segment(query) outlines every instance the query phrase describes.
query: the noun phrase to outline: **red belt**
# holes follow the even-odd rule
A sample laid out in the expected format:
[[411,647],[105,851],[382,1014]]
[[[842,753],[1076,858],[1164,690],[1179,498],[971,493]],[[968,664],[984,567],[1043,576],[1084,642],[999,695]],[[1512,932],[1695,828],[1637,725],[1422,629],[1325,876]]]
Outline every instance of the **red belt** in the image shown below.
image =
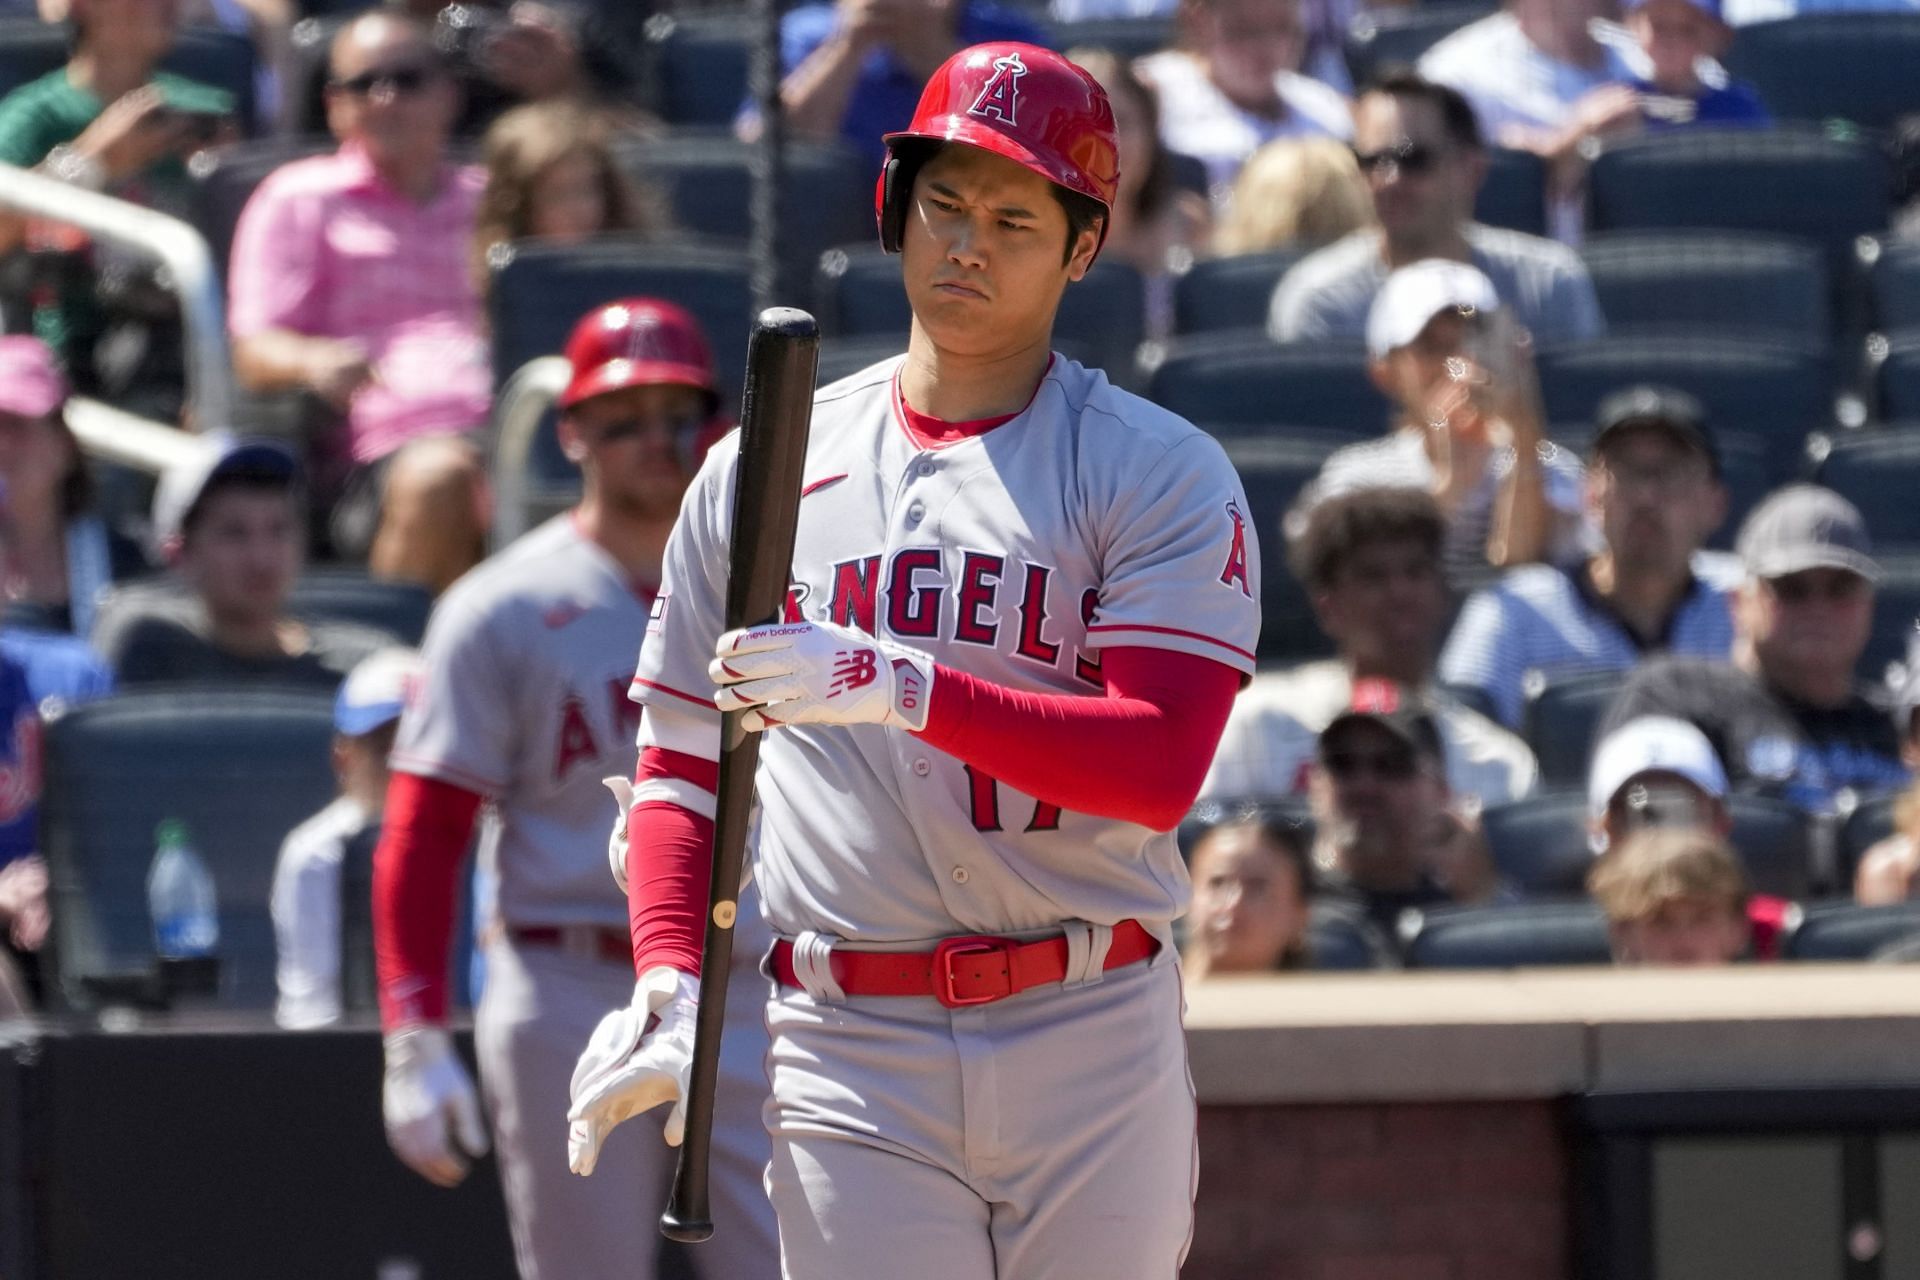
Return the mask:
[[[1033,987],[1065,980],[1069,953],[1066,938],[1056,937],[1027,942],[990,936],[972,935],[946,938],[930,952],[832,950],[829,971],[848,996],[932,996],[948,1008],[990,1004]],[[1146,960],[1158,950],[1159,941],[1134,919],[1115,924],[1103,968],[1109,970]],[[783,985],[798,987],[791,942],[776,941],[771,958],[772,975]]]
[[587,955],[603,961],[632,963],[631,941],[627,932],[615,928],[599,926],[506,926],[505,933],[514,941],[526,945],[564,947],[571,953]]

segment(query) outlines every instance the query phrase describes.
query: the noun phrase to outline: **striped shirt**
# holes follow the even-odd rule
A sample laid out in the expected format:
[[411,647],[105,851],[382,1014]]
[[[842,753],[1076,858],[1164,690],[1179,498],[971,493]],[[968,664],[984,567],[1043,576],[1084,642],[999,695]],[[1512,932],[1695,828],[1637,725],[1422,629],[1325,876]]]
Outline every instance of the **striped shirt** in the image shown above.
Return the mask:
[[1587,584],[1584,565],[1572,570],[1530,565],[1508,573],[1498,585],[1475,593],[1465,605],[1442,652],[1438,676],[1445,685],[1483,689],[1501,722],[1516,728],[1521,724],[1529,673],[1557,674],[1580,670],[1623,670],[1658,651],[1724,660],[1730,656],[1734,639],[1729,595],[1744,577],[1738,559],[1725,553],[1701,552],[1693,556],[1693,583],[1668,619],[1662,635],[1650,643],[1641,641]]

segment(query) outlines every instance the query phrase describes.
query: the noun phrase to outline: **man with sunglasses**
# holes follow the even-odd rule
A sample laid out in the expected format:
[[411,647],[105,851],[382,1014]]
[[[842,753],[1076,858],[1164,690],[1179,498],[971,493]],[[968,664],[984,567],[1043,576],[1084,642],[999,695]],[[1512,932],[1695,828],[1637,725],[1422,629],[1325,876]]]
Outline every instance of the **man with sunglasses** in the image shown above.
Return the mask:
[[1318,829],[1314,862],[1322,877],[1322,898],[1348,900],[1392,939],[1403,911],[1444,904],[1482,902],[1502,892],[1476,824],[1455,810],[1447,779],[1443,741],[1431,705],[1388,679],[1356,680],[1351,703],[1319,736],[1312,802]]
[[1665,715],[1695,723],[1715,745],[1734,787],[1777,795],[1812,813],[1832,813],[1843,791],[1861,792],[1903,784],[1908,777],[1893,724],[1855,686],[1855,666],[1870,636],[1875,582],[1880,575],[1864,520],[1853,505],[1831,490],[1800,483],[1775,492],[1749,515],[1737,543],[1747,576],[1735,597],[1733,663],[1676,657],[1657,659],[1638,668],[1607,712],[1602,735],[1642,715]]
[[470,254],[484,171],[454,162],[447,147],[461,98],[422,25],[398,12],[378,9],[349,22],[333,43],[327,99],[328,125],[341,144],[335,153],[292,162],[270,175],[250,199],[236,228],[230,275],[230,316],[236,376],[252,392],[308,392],[344,419],[345,432],[312,441],[316,496],[332,513],[333,550],[349,557],[365,553],[376,576],[417,581],[438,592],[478,560],[483,548],[484,474],[477,451],[463,437],[488,420],[493,385]]
[[[423,645],[421,685],[401,717],[374,876],[374,924],[387,1064],[383,1109],[390,1142],[401,1159],[431,1182],[451,1186],[486,1145],[473,1086],[446,1033],[448,944],[460,865],[482,803],[492,803],[492,865],[500,885],[493,919],[484,929],[487,978],[474,1032],[522,1277],[648,1280],[657,1240],[649,1205],[663,1203],[672,1165],[658,1113],[644,1120],[656,1140],[609,1149],[593,1181],[570,1175],[563,1124],[576,1053],[607,1006],[625,1002],[632,987],[626,900],[607,879],[607,779],[633,776],[640,707],[626,698],[636,643],[666,603],[656,595],[667,540],[684,491],[717,427],[719,396],[710,349],[695,320],[681,308],[649,298],[604,305],[579,322],[566,348],[573,376],[560,398],[559,443],[583,473],[582,501],[469,574],[439,602]],[[758,1182],[770,1148],[761,1122],[764,983],[736,972],[716,1126],[713,1182],[719,1227],[702,1275],[755,1280],[778,1274],[772,1213]],[[736,935],[749,968],[770,942],[750,901]]]
[[1355,104],[1353,146],[1370,191],[1377,226],[1360,230],[1302,259],[1278,284],[1269,313],[1269,331],[1277,342],[1363,338],[1374,298],[1393,271],[1424,259],[1446,259],[1475,266],[1491,280],[1500,300],[1541,346],[1597,337],[1605,327],[1591,281],[1575,253],[1554,241],[1475,223],[1472,212],[1489,163],[1473,109],[1458,92],[1402,69],[1385,72],[1362,91]]

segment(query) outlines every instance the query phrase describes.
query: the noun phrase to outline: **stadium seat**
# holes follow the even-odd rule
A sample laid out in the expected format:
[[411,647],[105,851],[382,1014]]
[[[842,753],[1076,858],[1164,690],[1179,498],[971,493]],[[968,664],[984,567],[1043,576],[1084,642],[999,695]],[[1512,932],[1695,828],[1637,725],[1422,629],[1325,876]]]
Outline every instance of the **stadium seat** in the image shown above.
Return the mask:
[[1174,333],[1183,335],[1236,329],[1251,330],[1266,326],[1271,298],[1279,280],[1306,252],[1295,247],[1198,261],[1176,279],[1174,290]]
[[1142,57],[1171,46],[1176,42],[1177,33],[1170,14],[1165,16],[1093,18],[1049,23],[1050,46],[1056,49],[1097,48],[1110,50],[1125,60]]
[[745,11],[683,11],[657,13],[645,23],[646,63],[650,71],[650,105],[656,115],[671,125],[727,125],[735,119],[747,96],[755,18]]
[[[188,26],[179,32],[173,49],[162,62],[162,68],[233,93],[237,117],[244,132],[251,134],[256,130],[255,87],[256,62],[253,45],[246,35],[212,27]],[[69,27],[65,22],[49,23],[26,17],[0,18],[0,97],[64,65],[68,61]]]
[[1896,790],[1862,798],[1839,822],[1835,836],[1835,862],[1833,890],[1839,893],[1849,892],[1861,860],[1874,844],[1892,834],[1895,828],[1894,812],[1901,793]]
[[1751,82],[1771,113],[1779,119],[1810,121],[1842,119],[1870,128],[1887,129],[1900,117],[1920,110],[1920,81],[1912,72],[1920,62],[1920,13],[1871,12],[1806,15],[1740,27],[1725,60],[1730,75]]
[[263,180],[284,164],[333,150],[337,144],[330,136],[320,134],[250,140],[196,154],[189,169],[194,185],[193,222],[207,240],[217,269],[224,275],[229,270],[234,233],[245,206]]
[[1526,683],[1526,705],[1523,715],[1524,737],[1538,758],[1543,784],[1584,787],[1596,732],[1615,694],[1625,682],[1627,672],[1614,670],[1530,674]]
[[1391,967],[1396,963],[1392,947],[1362,914],[1330,904],[1320,904],[1313,909],[1310,918],[1307,969],[1320,972],[1341,972],[1362,971]]
[[[750,234],[755,148],[718,129],[675,130],[659,137],[623,140],[615,145],[618,162],[636,181],[664,193],[677,229],[702,236],[745,241]],[[779,206],[779,252],[785,296],[804,298],[820,255],[831,246],[873,237],[872,163],[848,145],[790,141],[784,154]]]
[[1295,423],[1325,425],[1364,435],[1384,431],[1390,420],[1389,404],[1368,377],[1364,350],[1356,343],[1273,343],[1263,331],[1200,335],[1167,343],[1164,357],[1148,378],[1147,397],[1191,421],[1207,423]]
[[1425,3],[1407,8],[1382,8],[1356,18],[1346,43],[1345,56],[1354,85],[1363,86],[1381,66],[1413,63],[1433,45],[1460,28],[1489,14],[1498,6],[1485,0],[1466,0],[1462,2]]
[[1876,542],[1884,546],[1902,543],[1920,545],[1920,452],[1920,430],[1910,425],[1895,429],[1877,429],[1824,436],[1815,442],[1812,478],[1846,496],[1860,509]]
[[1696,127],[1628,138],[1607,145],[1592,165],[1589,178],[1588,225],[1591,232],[1637,229],[1711,228],[1768,232],[1805,238],[1826,250],[1830,271],[1843,272],[1851,260],[1856,237],[1880,231],[1889,220],[1890,164],[1883,151],[1867,141],[1836,138],[1812,128],[1784,127],[1768,130]]
[[275,996],[275,946],[267,904],[277,851],[286,832],[331,800],[335,787],[329,760],[333,697],[322,692],[205,687],[128,693],[68,710],[47,723],[40,839],[49,863],[54,927],[50,960],[59,1001],[68,1005],[86,1005],[88,979],[149,969],[154,958],[145,884],[158,822],[181,819],[215,882],[219,908],[223,1006],[267,1008]]
[[1546,169],[1543,161],[1532,153],[1491,146],[1487,151],[1489,168],[1476,198],[1474,217],[1480,223],[1536,235],[1546,235]]
[[1873,365],[1874,393],[1880,419],[1886,421],[1920,418],[1920,329],[1909,329],[1887,336],[1883,350],[1877,346],[1869,351]]
[[1583,901],[1563,903],[1532,903],[1508,906],[1435,908],[1420,914],[1403,949],[1407,968],[1481,969],[1555,965],[1603,965],[1612,962],[1604,917],[1596,904]]
[[1291,429],[1287,433],[1224,438],[1220,441],[1240,476],[1250,506],[1246,519],[1259,536],[1262,568],[1261,631],[1256,653],[1261,664],[1283,664],[1331,655],[1332,644],[1320,630],[1304,586],[1287,568],[1282,520],[1303,487],[1317,474],[1328,453],[1347,440],[1341,433]]
[[1501,878],[1529,897],[1580,896],[1594,856],[1589,842],[1587,802],[1584,789],[1545,790],[1529,797],[1484,809],[1480,817],[1490,855]]
[[1873,308],[1873,322],[1880,330],[1920,329],[1920,242],[1886,242],[1875,240],[1863,247],[1864,268]]
[[577,320],[593,307],[626,296],[651,295],[678,303],[697,316],[712,345],[728,402],[736,404],[745,362],[746,339],[753,314],[749,260],[745,252],[610,236],[571,246],[528,241],[511,244],[495,263],[488,307],[496,385],[501,385],[529,359],[559,353]]
[[1881,547],[1876,554],[1883,575],[1876,585],[1873,622],[1867,645],[1857,666],[1860,677],[1869,682],[1882,681],[1892,664],[1904,662],[1920,630],[1916,630],[1916,619],[1920,617],[1920,549]]
[[1699,332],[1775,337],[1825,347],[1832,327],[1825,260],[1816,248],[1791,238],[1719,231],[1674,231],[1670,232],[1620,232],[1590,238],[1581,250],[1611,334],[1628,333],[1641,326],[1687,327]]
[[[1080,353],[1074,357],[1101,367],[1116,384],[1130,385],[1145,325],[1145,285],[1137,270],[1126,264],[1110,258],[1099,260],[1085,278],[1067,287],[1054,326],[1056,345],[1072,346]],[[821,255],[815,289],[824,332],[849,338],[888,335],[904,350],[912,316],[901,280],[900,258],[882,253],[873,241],[832,249]]]
[[328,13],[306,16],[292,27],[289,39],[289,60],[281,88],[282,96],[291,100],[286,109],[295,135],[326,135],[327,127],[324,96],[332,42],[353,15],[345,13]]
[[289,613],[302,617],[354,623],[389,633],[399,643],[417,647],[422,640],[433,605],[433,596],[426,588],[414,583],[375,580],[356,567],[309,567],[304,570],[288,600]]
[[1920,935],[1920,901],[1866,907],[1847,900],[1807,903],[1796,926],[1790,928],[1784,940],[1783,958],[1804,961],[1857,961],[1870,959],[1883,949]]
[[1549,422],[1587,422],[1606,395],[1629,383],[1654,382],[1672,386],[1698,397],[1720,432],[1741,432],[1762,438],[1770,450],[1797,451],[1808,432],[1830,426],[1834,416],[1828,360],[1821,350],[1807,345],[1720,336],[1661,335],[1611,336],[1542,350],[1537,364]]
[[[1776,488],[1797,476],[1801,460],[1798,454],[1781,448],[1779,444],[1739,431],[1715,430],[1715,442],[1720,454],[1722,481],[1728,493],[1728,510],[1725,519],[1709,537],[1705,546],[1714,550],[1732,550],[1741,523],[1756,504]],[[1590,449],[1592,429],[1590,422],[1550,428],[1550,437],[1585,462]]]
[[1735,792],[1728,800],[1734,826],[1730,839],[1756,892],[1797,900],[1806,897],[1814,885],[1817,853],[1816,819],[1783,799]]

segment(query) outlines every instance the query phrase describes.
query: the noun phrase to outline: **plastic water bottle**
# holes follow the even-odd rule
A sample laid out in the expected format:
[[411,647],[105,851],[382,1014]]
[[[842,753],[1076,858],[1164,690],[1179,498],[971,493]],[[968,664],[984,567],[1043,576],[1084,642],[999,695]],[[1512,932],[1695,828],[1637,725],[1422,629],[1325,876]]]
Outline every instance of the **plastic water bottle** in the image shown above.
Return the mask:
[[184,824],[176,820],[161,821],[156,830],[156,848],[147,883],[150,911],[157,953],[163,961],[196,960],[213,956],[219,941],[216,891],[210,872],[189,843]]

